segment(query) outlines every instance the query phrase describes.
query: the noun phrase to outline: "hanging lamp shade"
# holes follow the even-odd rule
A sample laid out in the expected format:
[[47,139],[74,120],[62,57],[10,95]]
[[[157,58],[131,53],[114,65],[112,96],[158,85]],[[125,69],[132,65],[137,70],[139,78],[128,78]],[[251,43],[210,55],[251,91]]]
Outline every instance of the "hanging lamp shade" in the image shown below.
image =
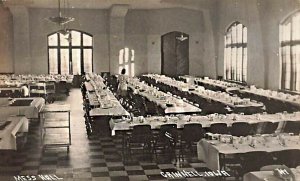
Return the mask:
[[55,16],[57,17],[49,17],[48,19],[49,21],[57,24],[62,25],[66,24],[75,20],[75,18],[71,17]]
[[58,0],[58,16],[49,17],[48,20],[53,23],[57,24],[61,26],[71,22],[75,20],[75,18],[71,17],[63,16],[61,10],[61,4],[60,0]]

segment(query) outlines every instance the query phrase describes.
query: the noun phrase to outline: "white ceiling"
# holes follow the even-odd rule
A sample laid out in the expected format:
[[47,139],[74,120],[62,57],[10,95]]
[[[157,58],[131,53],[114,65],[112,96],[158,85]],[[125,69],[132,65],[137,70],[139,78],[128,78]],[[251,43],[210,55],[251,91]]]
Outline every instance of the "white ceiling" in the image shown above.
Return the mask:
[[[210,5],[214,0],[61,0],[61,4],[69,2],[69,8],[92,9],[106,9],[110,8],[114,4],[128,4],[131,9],[152,9],[171,8],[180,7],[197,10],[205,8]],[[32,8],[58,8],[58,0],[1,0],[8,6],[24,5]]]

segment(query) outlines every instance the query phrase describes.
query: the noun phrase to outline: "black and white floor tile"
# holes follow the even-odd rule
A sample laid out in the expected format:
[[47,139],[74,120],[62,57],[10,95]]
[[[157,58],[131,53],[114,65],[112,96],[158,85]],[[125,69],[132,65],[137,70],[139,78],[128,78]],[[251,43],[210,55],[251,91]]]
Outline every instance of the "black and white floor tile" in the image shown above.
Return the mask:
[[197,159],[196,155],[191,156],[183,162],[175,162],[171,156],[165,155],[153,160],[148,158],[134,158],[125,162],[122,158],[122,148],[121,144],[122,140],[120,137],[104,136],[92,136],[89,140],[86,134],[82,106],[82,101],[77,100],[82,97],[79,89],[73,89],[65,102],[71,104],[71,121],[72,143],[69,154],[65,148],[58,148],[42,151],[41,141],[39,134],[39,124],[31,121],[28,136],[28,140],[26,145],[22,150],[11,154],[12,159],[8,162],[0,162],[0,181],[16,180],[14,176],[23,175],[54,175],[66,181],[72,180],[77,181],[123,181],[130,180],[134,181],[153,180],[206,180],[203,178],[196,177],[194,178],[178,178],[174,179],[170,178],[166,179],[161,174],[161,172],[169,172],[182,170],[203,172],[208,170],[202,162]]

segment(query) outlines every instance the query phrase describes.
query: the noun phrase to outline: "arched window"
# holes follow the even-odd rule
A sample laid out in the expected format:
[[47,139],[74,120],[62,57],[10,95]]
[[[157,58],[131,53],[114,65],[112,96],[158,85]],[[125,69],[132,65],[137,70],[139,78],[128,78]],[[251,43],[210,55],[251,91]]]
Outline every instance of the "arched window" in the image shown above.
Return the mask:
[[298,11],[291,16],[289,17],[281,24],[280,29],[280,37],[281,65],[282,69],[281,73],[281,88],[285,90],[296,91],[300,92],[300,11]]
[[238,22],[234,22],[227,30],[225,37],[224,61],[224,79],[236,81],[241,82],[246,82],[247,78],[247,27]]
[[131,77],[135,76],[135,52],[132,48],[130,51],[130,49],[126,47],[126,48],[120,50],[119,53],[119,74],[124,67],[126,70],[126,75],[133,76]]
[[48,59],[49,63],[48,66],[49,70],[49,74],[67,74],[80,75],[85,72],[88,73],[93,71],[93,39],[92,35],[82,32],[74,30],[70,30],[69,34],[65,35],[59,32],[56,32],[48,36]]

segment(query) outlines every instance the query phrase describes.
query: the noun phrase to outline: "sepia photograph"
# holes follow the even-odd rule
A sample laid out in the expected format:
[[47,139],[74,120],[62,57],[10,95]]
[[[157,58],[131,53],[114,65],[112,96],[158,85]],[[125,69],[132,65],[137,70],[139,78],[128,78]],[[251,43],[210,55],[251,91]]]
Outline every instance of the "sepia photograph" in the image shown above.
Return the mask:
[[0,181],[199,181],[300,181],[300,0],[0,0]]

